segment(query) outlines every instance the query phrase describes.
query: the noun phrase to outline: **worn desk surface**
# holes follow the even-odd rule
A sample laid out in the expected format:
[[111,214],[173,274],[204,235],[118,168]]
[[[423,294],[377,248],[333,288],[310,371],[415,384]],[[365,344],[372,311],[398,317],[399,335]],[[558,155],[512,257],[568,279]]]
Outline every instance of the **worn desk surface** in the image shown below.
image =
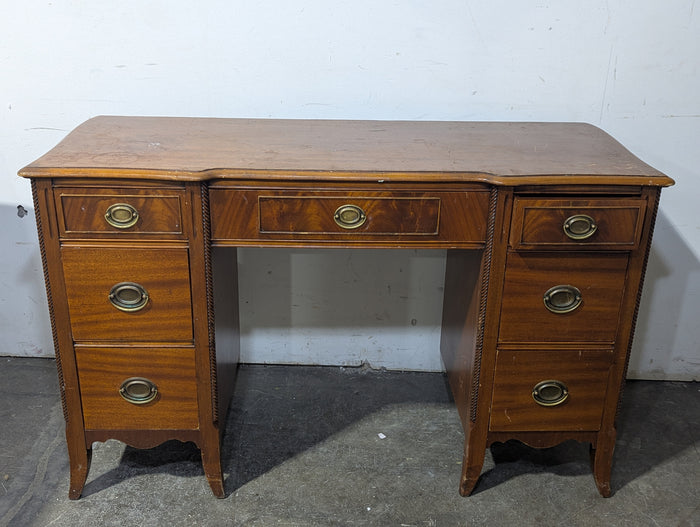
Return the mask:
[[505,185],[542,184],[576,184],[639,185],[665,186],[673,183],[668,177],[639,160],[609,135],[594,126],[581,123],[452,122],[289,120],[101,116],[83,123],[50,152],[22,170],[20,174],[27,177],[62,176],[104,177],[115,173],[121,177],[196,180],[223,178],[288,178],[292,172],[295,179],[347,179],[355,181],[376,181],[380,175],[385,181],[466,181]]

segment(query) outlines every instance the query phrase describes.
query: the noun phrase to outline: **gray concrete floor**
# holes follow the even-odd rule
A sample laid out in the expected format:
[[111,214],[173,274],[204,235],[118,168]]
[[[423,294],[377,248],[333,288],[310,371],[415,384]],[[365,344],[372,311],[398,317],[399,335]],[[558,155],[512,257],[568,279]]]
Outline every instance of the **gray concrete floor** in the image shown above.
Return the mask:
[[450,400],[444,377],[439,374],[383,372],[336,368],[241,366],[224,443],[227,498],[219,500],[211,496],[194,446],[173,441],[143,452],[114,441],[95,444],[92,466],[82,499],[68,501],[68,464],[53,360],[0,357],[0,526],[359,526],[513,526],[700,526],[700,387],[699,383],[628,382],[621,413],[612,482],[614,494],[609,500],[598,496],[589,467],[587,446],[573,442],[539,451],[515,442],[494,445],[487,453],[483,474],[472,497],[461,498],[457,491],[463,439],[456,410]]

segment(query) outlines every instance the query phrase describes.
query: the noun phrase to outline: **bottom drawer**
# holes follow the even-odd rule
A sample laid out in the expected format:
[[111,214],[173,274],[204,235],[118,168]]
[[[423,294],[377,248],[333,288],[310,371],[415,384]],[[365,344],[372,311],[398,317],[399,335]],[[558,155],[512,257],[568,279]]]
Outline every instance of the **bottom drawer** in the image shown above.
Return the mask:
[[106,347],[78,347],[76,353],[85,429],[198,429],[197,387],[195,369],[194,348],[128,348]]
[[490,431],[597,431],[600,427],[612,358],[612,350],[589,349],[585,350],[554,350],[548,351],[498,350],[490,422]]

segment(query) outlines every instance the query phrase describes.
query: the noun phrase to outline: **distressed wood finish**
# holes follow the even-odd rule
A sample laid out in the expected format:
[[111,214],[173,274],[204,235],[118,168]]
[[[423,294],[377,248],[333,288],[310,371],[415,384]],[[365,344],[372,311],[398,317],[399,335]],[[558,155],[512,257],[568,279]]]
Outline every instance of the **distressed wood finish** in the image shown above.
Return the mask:
[[185,181],[258,178],[285,181],[305,180],[391,182],[482,182],[501,185],[583,185],[670,185],[672,180],[638,159],[611,137],[596,127],[580,123],[439,122],[419,121],[362,121],[125,117],[101,116],[87,121],[65,138],[59,146],[21,171],[22,175],[30,177],[109,177]]
[[[200,447],[205,475],[215,496],[225,496],[221,456],[221,437],[239,355],[236,246],[447,248],[441,351],[465,436],[460,492],[467,496],[478,483],[488,445],[513,438],[542,449],[570,439],[590,443],[593,477],[600,493],[609,497],[615,426],[660,193],[672,180],[634,157],[610,136],[590,125],[566,123],[493,123],[281,120],[99,117],[82,124],[54,149],[19,172],[31,179],[64,412],[71,472],[69,498],[79,498],[88,473],[93,441],[120,440],[140,449],[172,439],[194,442]],[[122,312],[109,303],[109,288],[121,282],[136,282],[149,292],[148,304],[138,312]],[[582,294],[582,305],[569,313],[551,313],[543,304],[543,294],[557,285],[575,286]],[[146,378],[158,387],[158,396],[146,404],[131,404],[118,394],[123,381],[136,377]],[[559,380],[568,387],[569,398],[559,406],[542,407],[533,400],[533,386],[544,380]],[[591,217],[597,229],[590,237],[575,239],[564,233],[564,223],[576,214]],[[364,224],[349,230],[337,225],[332,215],[342,204],[363,208]],[[133,225],[115,227],[104,220],[108,208],[117,203],[139,212]]]

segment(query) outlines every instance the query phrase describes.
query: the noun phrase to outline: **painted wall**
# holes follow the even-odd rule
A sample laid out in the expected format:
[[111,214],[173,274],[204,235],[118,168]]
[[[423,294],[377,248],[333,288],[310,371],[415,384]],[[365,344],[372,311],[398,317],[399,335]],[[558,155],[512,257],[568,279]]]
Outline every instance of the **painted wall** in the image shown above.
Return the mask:
[[[302,118],[586,121],[602,127],[643,159],[678,181],[663,197],[630,369],[631,377],[679,379],[700,378],[700,216],[697,212],[700,193],[700,11],[693,0],[490,1],[443,0],[439,1],[313,0],[255,2],[245,1],[25,0],[0,6],[0,290],[0,355],[49,355],[52,349],[28,182],[14,176],[19,168],[47,150],[84,119],[100,114]],[[440,370],[438,347],[444,254],[424,251],[367,251],[241,250],[240,254],[243,354],[246,361],[332,364],[369,362],[374,367]]]

